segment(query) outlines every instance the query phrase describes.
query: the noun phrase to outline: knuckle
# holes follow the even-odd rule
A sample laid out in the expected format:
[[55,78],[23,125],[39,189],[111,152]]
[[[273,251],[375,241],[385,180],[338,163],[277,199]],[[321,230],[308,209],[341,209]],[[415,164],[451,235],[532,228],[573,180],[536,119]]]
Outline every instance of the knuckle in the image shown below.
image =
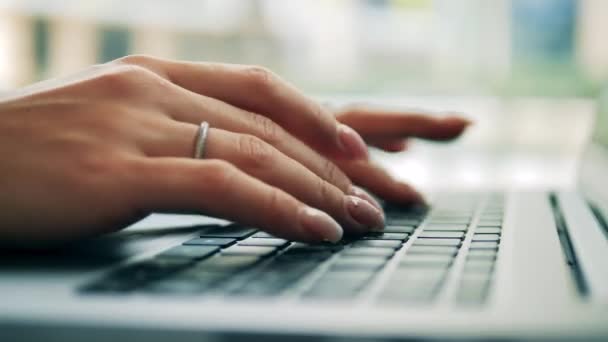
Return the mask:
[[245,76],[252,85],[254,87],[265,92],[270,92],[274,89],[276,82],[277,77],[273,72],[268,69],[264,67],[258,66],[248,66],[244,71]]
[[142,79],[150,78],[155,74],[143,67],[136,65],[121,65],[112,68],[98,77],[98,81],[100,82],[109,89],[113,89],[117,91],[124,91],[126,87],[130,88],[142,81]]
[[272,147],[261,139],[255,136],[249,135],[241,135],[238,140],[238,147],[239,151],[243,157],[245,162],[250,165],[256,167],[264,166],[271,162],[274,157],[274,152]]
[[324,178],[342,190],[346,190],[350,184],[350,180],[348,178],[344,173],[338,166],[328,159],[323,160],[322,170]]
[[317,191],[319,198],[319,203],[327,203],[325,204],[335,203],[335,197],[336,199],[334,188],[330,183],[322,179],[319,179],[318,182],[317,187],[318,191]]
[[[278,213],[279,209],[282,202],[283,195],[281,191],[277,188],[270,188],[264,200],[263,205],[263,209],[265,213]],[[279,216],[271,215],[266,215],[268,220],[267,225],[271,225],[273,222],[271,221],[277,221]]]
[[147,65],[152,59],[152,57],[144,54],[131,54],[133,55],[129,55],[116,59],[115,62],[120,64],[135,65]]
[[258,114],[252,113],[252,119],[254,122],[257,129],[260,133],[260,137],[269,144],[274,145],[282,140],[284,133],[281,127],[269,118],[263,116]]

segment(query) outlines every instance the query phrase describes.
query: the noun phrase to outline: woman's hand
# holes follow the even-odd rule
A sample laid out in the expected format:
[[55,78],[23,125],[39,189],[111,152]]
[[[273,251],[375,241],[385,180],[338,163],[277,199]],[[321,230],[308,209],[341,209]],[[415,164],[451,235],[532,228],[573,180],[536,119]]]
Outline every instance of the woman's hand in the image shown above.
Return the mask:
[[[334,111],[338,121],[350,126],[362,136],[367,143],[389,152],[399,152],[407,149],[409,138],[420,138],[438,141],[447,141],[458,138],[472,122],[464,118],[456,116],[444,116],[438,117],[415,111],[407,112],[390,111],[377,108],[361,106],[352,106]],[[422,203],[425,199],[409,185],[396,180],[392,177],[382,168],[367,160],[340,160],[336,162],[353,182],[366,188],[382,198],[392,202],[407,204]]]
[[[367,150],[362,138],[346,125],[340,124],[330,112],[266,70],[258,67],[170,61],[143,56],[130,56],[110,63],[96,66],[68,78],[47,81],[23,89],[0,101],[0,230],[0,242],[29,244],[58,242],[117,230],[154,211],[192,211],[225,218],[259,227],[277,236],[304,241],[339,240],[344,232],[359,233],[383,227],[383,214],[377,203],[354,185],[335,162],[366,160]],[[194,142],[199,125],[203,120],[211,124],[203,160],[193,160]]]

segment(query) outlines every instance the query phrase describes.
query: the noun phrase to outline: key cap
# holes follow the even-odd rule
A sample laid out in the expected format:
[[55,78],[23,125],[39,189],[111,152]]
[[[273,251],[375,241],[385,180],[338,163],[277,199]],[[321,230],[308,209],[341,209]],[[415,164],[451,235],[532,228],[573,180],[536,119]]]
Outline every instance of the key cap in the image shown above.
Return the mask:
[[492,271],[494,266],[494,260],[488,259],[485,260],[481,259],[467,259],[464,266],[464,272],[468,273],[472,272],[473,273],[488,273]]
[[402,243],[401,241],[389,240],[361,240],[363,241],[358,241],[354,243],[353,242],[353,247],[366,247],[383,248],[387,248],[398,249],[401,247]]
[[296,250],[304,252],[317,251],[331,251],[333,252],[341,250],[343,247],[342,245],[330,243],[310,244],[299,242],[294,242],[289,248],[290,251],[296,251]]
[[387,225],[396,226],[417,226],[422,222],[418,219],[404,218],[396,218],[386,217],[386,221]]
[[439,254],[456,255],[458,251],[458,247],[448,246],[420,246],[412,245],[407,251],[408,254]]
[[495,227],[478,227],[475,231],[476,234],[501,234],[501,228]]
[[355,247],[349,248],[344,250],[340,255],[367,256],[375,256],[389,258],[394,254],[394,250],[389,248],[384,248],[362,247]]
[[355,297],[366,285],[368,285],[373,276],[373,273],[365,272],[356,272],[343,270],[338,272],[329,272],[325,274],[320,278],[305,292],[304,296],[314,298],[338,299],[351,298]]
[[288,241],[284,239],[272,238],[248,238],[238,243],[239,246],[263,246],[282,247],[286,246],[289,242]]
[[473,236],[473,240],[474,242],[481,241],[496,242],[500,240],[500,236],[497,234],[476,234]]
[[219,247],[215,246],[192,246],[180,245],[169,249],[162,252],[155,257],[158,258],[173,258],[190,259],[197,260],[202,259],[211,255],[219,251]]
[[498,243],[496,242],[476,241],[472,241],[474,242],[471,242],[470,249],[492,249],[494,250],[498,248]]
[[253,228],[236,225],[230,225],[228,226],[221,226],[211,227],[204,229],[200,232],[200,237],[204,237],[207,238],[211,237],[220,238],[226,238],[243,239],[249,236],[254,234],[257,230]]
[[318,264],[316,262],[303,260],[289,263],[280,262],[276,263],[274,260],[263,268],[257,271],[253,277],[239,289],[235,291],[236,294],[245,295],[277,295],[316,268]]
[[262,238],[275,239],[276,237],[266,232],[260,231],[251,236],[254,238]]
[[413,233],[416,228],[413,226],[401,226],[389,225],[384,228],[383,232],[388,233],[406,233],[410,234]]
[[382,258],[368,257],[350,257],[346,258],[340,258],[332,264],[330,269],[334,271],[341,270],[376,270],[380,268],[385,265],[386,259]]
[[390,277],[386,287],[379,293],[379,300],[386,304],[398,305],[415,304],[427,304],[431,302],[437,293],[446,273],[443,269],[402,269],[398,268]]
[[429,224],[424,227],[424,231],[459,231],[463,232],[467,231],[467,225],[463,224]]
[[479,220],[478,222],[478,226],[501,226],[502,224],[502,220]]
[[401,233],[385,233],[379,232],[377,233],[369,233],[363,236],[362,239],[365,240],[398,240],[403,241],[407,240],[409,234]]
[[460,246],[461,242],[459,239],[455,239],[433,238],[422,238],[420,237],[414,241],[414,246],[456,246],[454,247]]
[[453,255],[447,254],[406,254],[399,264],[399,267],[441,267],[446,268],[450,266],[453,260]]
[[464,274],[459,287],[456,294],[456,300],[459,304],[466,305],[478,305],[483,303],[487,295],[487,291],[489,286],[489,277],[485,275]]
[[237,240],[236,239],[228,238],[195,238],[182,243],[185,245],[206,245],[224,247],[234,244]]
[[461,224],[467,225],[470,223],[470,219],[430,219],[427,224],[452,224],[450,225]]
[[262,260],[259,256],[253,255],[219,255],[212,258],[209,258],[198,263],[194,266],[195,268],[208,271],[234,271],[246,268],[251,267],[257,263]]
[[464,232],[460,232],[454,231],[450,232],[436,231],[428,231],[424,230],[419,236],[419,237],[428,238],[448,238],[461,239],[465,236]]
[[244,246],[236,245],[223,250],[221,252],[222,255],[253,255],[263,257],[261,256],[266,256],[272,254],[276,252],[276,248],[274,247],[249,246]]
[[486,249],[470,249],[467,254],[467,258],[472,259],[489,259],[493,260],[495,259],[497,254],[496,250]]

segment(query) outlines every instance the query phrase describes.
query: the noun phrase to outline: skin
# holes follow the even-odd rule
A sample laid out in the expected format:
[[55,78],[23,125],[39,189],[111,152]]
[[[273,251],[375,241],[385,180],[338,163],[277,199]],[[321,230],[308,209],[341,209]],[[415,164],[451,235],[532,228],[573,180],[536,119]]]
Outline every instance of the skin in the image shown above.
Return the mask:
[[[153,212],[197,212],[256,226],[280,237],[309,242],[340,239],[344,233],[359,233],[383,227],[383,213],[377,202],[358,185],[385,199],[402,203],[422,202],[422,198],[414,189],[393,179],[384,171],[369,161],[365,142],[390,151],[402,151],[410,137],[449,140],[461,134],[469,122],[460,118],[437,119],[418,114],[379,111],[372,108],[354,107],[333,111],[310,99],[268,70],[252,66],[172,61],[145,56],[130,56],[105,64],[97,65],[69,77],[42,82],[13,92],[0,100],[0,190],[0,243],[10,246],[47,246],[119,230]],[[203,120],[211,123],[203,160],[192,159],[198,126]]]

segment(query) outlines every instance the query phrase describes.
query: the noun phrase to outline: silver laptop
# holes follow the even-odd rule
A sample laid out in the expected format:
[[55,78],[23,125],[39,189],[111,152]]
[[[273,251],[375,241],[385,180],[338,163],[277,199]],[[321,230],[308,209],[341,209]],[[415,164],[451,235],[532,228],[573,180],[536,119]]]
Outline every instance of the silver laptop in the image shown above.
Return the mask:
[[570,191],[499,191],[468,193],[437,193],[432,196],[430,208],[405,208],[386,204],[387,224],[385,231],[330,244],[310,245],[278,239],[254,228],[209,218],[186,216],[154,216],[147,225],[89,241],[81,241],[64,250],[32,254],[3,252],[0,263],[0,341],[94,341],[229,340],[294,340],[314,338],[361,340],[406,339],[485,339],[608,340],[608,188],[605,181],[608,170],[608,111],[603,112],[598,117],[596,135],[581,159],[579,187]]

